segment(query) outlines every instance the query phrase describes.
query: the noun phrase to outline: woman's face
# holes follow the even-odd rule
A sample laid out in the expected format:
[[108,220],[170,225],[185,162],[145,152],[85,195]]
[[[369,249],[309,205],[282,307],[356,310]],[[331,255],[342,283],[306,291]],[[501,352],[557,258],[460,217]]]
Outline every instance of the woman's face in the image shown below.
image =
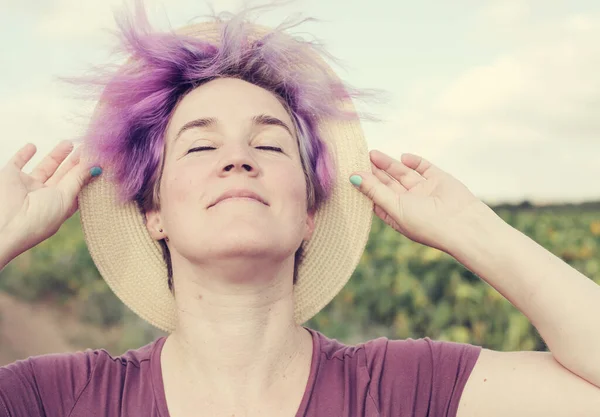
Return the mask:
[[[265,259],[277,262],[292,256],[303,240],[310,238],[314,226],[313,217],[307,213],[306,192],[307,188],[291,118],[275,96],[262,88],[238,79],[226,78],[211,81],[193,90],[182,99],[175,110],[166,133],[166,149],[163,174],[160,186],[161,211],[147,213],[148,227],[152,236],[157,239],[167,236],[176,271],[175,254],[197,264],[226,259]],[[216,200],[232,195],[220,202]]]

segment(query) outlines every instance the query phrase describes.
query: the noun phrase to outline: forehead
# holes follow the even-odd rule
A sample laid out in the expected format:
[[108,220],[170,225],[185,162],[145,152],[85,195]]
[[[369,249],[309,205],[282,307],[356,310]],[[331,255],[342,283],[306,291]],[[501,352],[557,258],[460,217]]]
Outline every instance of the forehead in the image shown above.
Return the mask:
[[263,88],[239,79],[223,78],[211,81],[196,88],[189,93],[179,102],[174,111],[167,130],[167,138],[172,138],[181,127],[188,122],[200,118],[216,118],[224,124],[235,123],[246,123],[255,116],[261,114],[267,114],[278,118],[291,125],[291,118],[281,102],[275,95]]

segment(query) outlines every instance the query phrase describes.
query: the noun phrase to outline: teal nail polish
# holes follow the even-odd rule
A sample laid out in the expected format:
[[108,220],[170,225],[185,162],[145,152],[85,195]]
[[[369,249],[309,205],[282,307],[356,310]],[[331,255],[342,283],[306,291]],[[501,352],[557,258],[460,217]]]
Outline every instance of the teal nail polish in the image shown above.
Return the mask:
[[91,167],[90,173],[92,177],[96,177],[100,175],[102,172],[102,168],[97,166],[92,168]]
[[352,175],[350,178],[350,182],[355,186],[360,186],[362,182],[362,178],[358,175]]

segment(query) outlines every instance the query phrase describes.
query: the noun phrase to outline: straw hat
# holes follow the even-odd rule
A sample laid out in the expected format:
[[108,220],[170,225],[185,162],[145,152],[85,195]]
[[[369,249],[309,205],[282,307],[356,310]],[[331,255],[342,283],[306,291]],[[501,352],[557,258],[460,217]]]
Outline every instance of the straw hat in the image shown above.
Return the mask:
[[[348,179],[353,171],[371,171],[366,140],[357,117],[354,121],[324,121],[319,124],[320,135],[326,143],[334,160],[336,179],[330,199],[323,204],[315,216],[315,229],[311,240],[305,244],[304,255],[298,270],[298,279],[294,289],[295,321],[299,324],[306,322],[330,302],[349,280],[359,261],[367,243],[372,221],[372,202],[350,184]],[[84,188],[78,197],[83,233],[91,256],[102,276],[114,293],[133,311],[142,318],[163,331],[170,332],[176,329],[177,315],[175,300],[167,285],[167,270],[159,243],[151,238],[144,223],[144,219],[135,202],[118,204],[116,185],[110,181],[110,167],[103,167],[104,173]],[[218,26],[212,23],[191,25],[178,31],[211,40],[218,40],[219,33]],[[256,25],[256,35],[263,31]],[[351,108],[353,103],[343,103]]]

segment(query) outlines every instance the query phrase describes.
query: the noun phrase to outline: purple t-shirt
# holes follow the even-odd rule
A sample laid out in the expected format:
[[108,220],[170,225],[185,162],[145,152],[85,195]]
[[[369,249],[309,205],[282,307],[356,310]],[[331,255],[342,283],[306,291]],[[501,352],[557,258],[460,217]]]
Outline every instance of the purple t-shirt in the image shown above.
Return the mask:
[[[481,350],[478,346],[425,339],[392,340],[380,338],[353,346],[345,345],[314,330],[309,329],[313,337],[313,355],[310,373],[305,392],[296,416],[311,417],[368,417],[383,416],[416,417],[455,417],[460,397]],[[166,337],[162,337],[149,344],[114,358],[105,349],[73,353],[43,355],[21,360],[0,368],[0,417],[89,417],[93,416],[124,417],[169,417],[163,385],[160,356]]]

